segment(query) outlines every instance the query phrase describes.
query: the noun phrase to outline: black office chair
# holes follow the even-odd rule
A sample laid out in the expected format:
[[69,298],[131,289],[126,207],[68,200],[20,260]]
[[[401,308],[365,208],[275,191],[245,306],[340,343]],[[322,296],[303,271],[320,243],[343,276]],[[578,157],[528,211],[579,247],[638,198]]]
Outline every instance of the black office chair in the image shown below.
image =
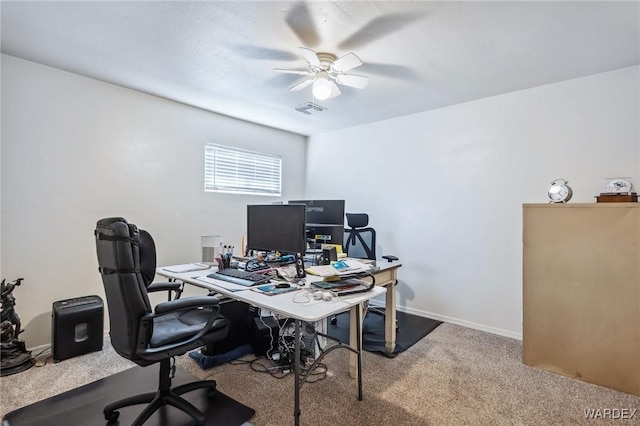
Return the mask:
[[[369,221],[369,216],[365,213],[346,213],[348,229],[344,229],[344,234],[343,251],[349,257],[362,259],[377,260],[376,253],[376,232],[374,228],[368,227]],[[372,312],[384,316],[384,311],[371,305],[367,305],[367,312]],[[399,259],[394,255],[386,255],[381,257],[391,262]]]
[[147,294],[147,287],[141,271],[141,259],[151,255],[145,252],[150,246],[140,245],[140,234],[138,228],[123,218],[107,218],[98,221],[95,232],[97,256],[108,305],[111,343],[117,353],[141,366],[160,363],[159,386],[157,391],[129,397],[107,405],[103,410],[106,421],[116,422],[119,416],[118,409],[136,404],[148,404],[132,424],[140,426],[161,407],[168,404],[180,409],[195,419],[196,425],[204,425],[205,417],[198,409],[179,395],[200,388],[207,388],[209,398],[215,394],[216,382],[212,380],[193,382],[170,388],[173,375],[172,358],[209,343],[224,339],[228,334],[229,320],[219,315],[219,299],[209,296],[183,298],[160,303],[152,310]]
[[172,300],[172,292],[175,292],[175,299],[179,299],[183,290],[183,284],[175,281],[171,281],[153,282],[156,274],[156,268],[157,264],[155,243],[151,235],[145,230],[139,229],[140,259],[140,271],[148,293],[163,291],[168,291],[168,300]]
[[374,229],[368,226],[369,220],[368,214],[364,213],[346,213],[347,222],[349,229],[344,229],[344,234],[343,251],[350,257],[354,258],[376,260],[376,233]]
[[[362,213],[346,213],[347,223],[350,228],[344,230],[344,236],[343,251],[350,257],[364,259],[377,260],[376,255],[376,233],[374,229],[368,226],[369,219],[368,214]],[[383,255],[381,257],[389,262],[392,262],[399,259],[393,255]]]

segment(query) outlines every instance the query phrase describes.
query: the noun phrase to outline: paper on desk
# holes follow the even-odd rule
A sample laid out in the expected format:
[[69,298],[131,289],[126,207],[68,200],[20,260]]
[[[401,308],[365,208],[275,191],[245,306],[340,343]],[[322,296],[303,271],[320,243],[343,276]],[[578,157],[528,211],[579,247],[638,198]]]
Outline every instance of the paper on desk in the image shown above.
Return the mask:
[[231,292],[247,290],[252,287],[249,287],[225,281],[210,278],[205,275],[204,276],[194,277],[194,279],[219,287]]
[[188,264],[174,265],[173,266],[163,267],[163,269],[169,272],[177,273],[181,273],[194,271],[205,270],[209,269],[212,266],[208,265],[192,263]]
[[361,272],[365,272],[371,269],[371,265],[360,262],[356,260],[350,259],[340,261],[347,264],[347,268],[336,269],[335,265],[326,265],[312,266],[304,269],[311,274],[324,277],[337,276],[344,275],[348,275]]

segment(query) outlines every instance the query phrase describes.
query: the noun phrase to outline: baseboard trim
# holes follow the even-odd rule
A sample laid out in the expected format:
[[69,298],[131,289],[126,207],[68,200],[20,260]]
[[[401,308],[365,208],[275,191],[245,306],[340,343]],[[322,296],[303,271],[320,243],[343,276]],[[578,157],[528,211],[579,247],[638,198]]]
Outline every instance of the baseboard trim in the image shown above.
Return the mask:
[[[403,312],[440,321],[457,325],[506,337],[522,341],[522,333],[518,333],[498,328],[488,326],[452,317],[441,315],[435,313],[414,309],[401,306],[397,306],[396,310]],[[377,307],[384,307],[384,303],[371,299],[370,304]]]
[[39,353],[51,348],[52,345],[49,343],[50,344],[37,345],[39,346],[32,347],[28,347],[27,350],[33,353],[31,354],[33,355]]
[[[27,350],[33,352],[31,353],[36,353],[36,354],[52,347],[52,342],[49,342],[51,343],[39,345],[34,347],[28,347]],[[103,334],[103,340],[108,339],[110,338],[108,329],[107,331],[106,329]]]
[[[522,333],[517,333],[464,320],[425,311],[414,309],[401,306],[397,306],[397,310],[407,313],[440,321],[457,325],[506,337],[522,341]],[[51,344],[45,344],[30,348],[26,348],[30,351],[36,353],[43,351],[51,346]],[[377,307],[384,307],[384,303],[371,299],[370,304]],[[105,339],[109,338],[109,331],[105,329],[104,336]]]

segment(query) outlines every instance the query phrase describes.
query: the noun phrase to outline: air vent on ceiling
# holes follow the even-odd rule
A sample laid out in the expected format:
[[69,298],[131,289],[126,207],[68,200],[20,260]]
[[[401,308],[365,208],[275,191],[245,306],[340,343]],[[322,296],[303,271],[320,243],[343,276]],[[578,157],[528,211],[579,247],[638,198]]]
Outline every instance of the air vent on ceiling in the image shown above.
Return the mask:
[[307,103],[302,104],[295,107],[295,110],[305,114],[310,115],[314,113],[318,113],[323,111],[327,109],[326,108],[308,101]]

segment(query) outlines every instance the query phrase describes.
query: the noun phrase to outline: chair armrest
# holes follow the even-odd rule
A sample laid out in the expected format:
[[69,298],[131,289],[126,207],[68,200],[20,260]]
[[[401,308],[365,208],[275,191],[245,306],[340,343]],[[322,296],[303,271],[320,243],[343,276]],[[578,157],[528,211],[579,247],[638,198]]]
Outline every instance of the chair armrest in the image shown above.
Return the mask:
[[397,257],[393,255],[385,255],[381,257],[389,262],[392,262],[400,259]]
[[210,331],[217,319],[220,308],[219,303],[219,299],[213,296],[198,296],[182,299],[178,299],[165,302],[156,305],[154,313],[148,313],[141,318],[139,325],[139,336],[148,336],[147,332],[153,328],[153,319],[169,313],[187,309],[194,309],[200,307],[211,307],[211,313],[206,324],[195,334],[182,341],[176,342],[162,346],[151,348],[147,346],[148,342],[146,338],[142,339],[138,338],[138,353],[143,359],[152,360],[158,360],[166,357],[166,354],[177,346],[188,345],[201,339],[204,335]]
[[168,291],[180,291],[182,284],[178,282],[155,282],[150,284],[147,288],[147,292]]
[[211,307],[219,305],[219,298],[212,296],[197,296],[195,297],[190,297],[182,299],[173,300],[161,303],[155,306],[155,316],[185,309],[201,307]]

